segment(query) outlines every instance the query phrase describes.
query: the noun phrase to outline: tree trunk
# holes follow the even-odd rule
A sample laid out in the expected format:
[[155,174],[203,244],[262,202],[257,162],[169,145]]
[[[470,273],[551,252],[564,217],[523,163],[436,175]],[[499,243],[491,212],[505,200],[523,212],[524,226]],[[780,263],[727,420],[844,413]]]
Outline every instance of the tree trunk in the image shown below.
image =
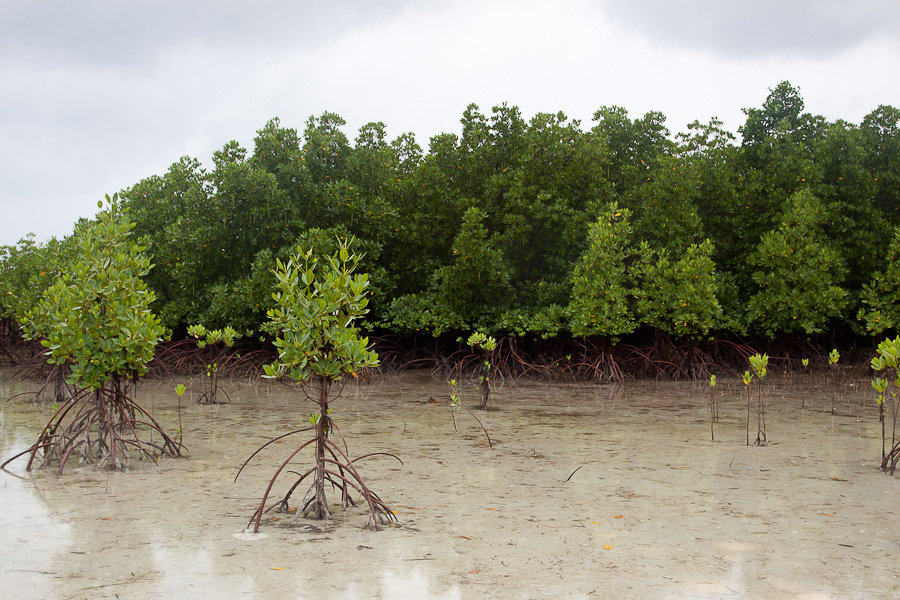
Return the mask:
[[316,472],[312,491],[314,496],[303,512],[312,518],[322,520],[331,518],[327,503],[325,491],[326,475],[325,471],[326,467],[326,440],[328,436],[330,420],[328,414],[328,395],[331,382],[325,378],[319,378],[319,418],[316,424]]

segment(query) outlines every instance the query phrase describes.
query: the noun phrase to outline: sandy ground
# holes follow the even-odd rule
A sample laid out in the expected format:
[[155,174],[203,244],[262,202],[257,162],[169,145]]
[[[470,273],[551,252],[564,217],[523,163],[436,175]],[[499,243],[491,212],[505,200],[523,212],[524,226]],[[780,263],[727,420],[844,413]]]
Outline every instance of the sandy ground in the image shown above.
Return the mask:
[[[60,478],[51,470],[27,474],[22,460],[0,475],[0,575],[4,598],[442,598],[858,599],[899,598],[900,525],[896,513],[900,481],[879,472],[880,431],[867,382],[844,386],[837,417],[830,414],[830,393],[824,383],[801,378],[768,385],[768,447],[745,446],[746,403],[740,381],[721,381],[716,389],[721,405],[715,443],[709,440],[707,384],[639,382],[616,386],[507,384],[495,393],[491,412],[478,412],[495,442],[492,450],[474,420],[460,412],[455,432],[448,407],[427,401],[446,398],[446,385],[416,372],[346,390],[332,413],[356,455],[384,449],[399,454],[405,463],[380,458],[360,463],[366,482],[394,508],[400,524],[370,532],[364,508],[340,509],[338,493],[330,494],[334,521],[293,523],[292,515],[269,513],[258,535],[245,529],[268,480],[294,443],[279,442],[256,458],[234,484],[236,469],[261,442],[303,424],[314,407],[280,386],[227,384],[233,404],[200,407],[185,400],[181,415],[189,459],[163,459],[158,466],[133,460],[127,473],[72,467]],[[0,457],[29,446],[52,409],[21,397],[0,405]],[[175,381],[142,384],[138,396],[173,432],[177,427]],[[0,397],[29,387],[0,379]],[[474,408],[477,393],[471,387],[464,402]]]

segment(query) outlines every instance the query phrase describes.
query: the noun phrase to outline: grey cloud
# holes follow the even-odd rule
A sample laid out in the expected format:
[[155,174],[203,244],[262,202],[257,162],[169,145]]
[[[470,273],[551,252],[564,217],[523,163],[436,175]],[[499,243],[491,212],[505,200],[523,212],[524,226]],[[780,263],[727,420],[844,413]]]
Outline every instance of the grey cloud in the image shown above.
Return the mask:
[[671,44],[708,51],[732,58],[760,58],[774,56],[786,58],[827,58],[855,48],[867,40],[878,37],[896,39],[900,13],[900,3],[890,0],[759,0],[752,2],[733,2],[721,0],[638,0],[612,1],[607,4],[607,13],[612,18],[652,39]]
[[186,47],[205,46],[215,48],[277,48],[297,44],[314,45],[356,28],[374,24],[402,10],[409,0],[358,0],[343,2],[320,2],[277,0],[246,1],[220,0],[129,2],[118,0],[99,0],[84,2],[57,1],[51,2],[4,0],[0,5],[0,54],[20,60],[54,60],[130,69],[136,64],[151,62],[160,54]]

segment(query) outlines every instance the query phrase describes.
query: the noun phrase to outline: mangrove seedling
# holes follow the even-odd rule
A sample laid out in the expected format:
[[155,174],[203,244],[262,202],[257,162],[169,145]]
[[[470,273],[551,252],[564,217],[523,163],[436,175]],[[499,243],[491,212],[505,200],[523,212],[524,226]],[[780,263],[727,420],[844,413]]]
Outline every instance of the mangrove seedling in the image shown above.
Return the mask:
[[839,383],[840,373],[840,368],[838,364],[840,357],[840,355],[837,349],[833,349],[829,354],[828,359],[828,363],[830,372],[831,396],[831,413],[832,415],[836,414],[835,403]]
[[230,397],[225,390],[220,387],[218,383],[219,370],[224,364],[228,357],[228,351],[240,336],[232,327],[228,326],[222,329],[208,330],[201,323],[188,327],[188,335],[196,339],[198,348],[206,351],[207,360],[203,391],[197,399],[197,404],[219,404],[218,395],[220,390],[230,403]]
[[481,354],[481,362],[478,375],[479,381],[479,389],[481,393],[481,409],[486,409],[490,398],[491,388],[492,364],[490,360],[491,354],[496,347],[496,339],[481,332],[475,332],[468,337],[467,344]]
[[[326,497],[326,483],[341,490],[343,507],[354,503],[350,496],[351,488],[360,494],[369,509],[368,526],[378,529],[378,525],[396,521],[395,513],[367,486],[355,465],[364,458],[379,455],[395,456],[381,451],[351,459],[348,454],[346,441],[335,423],[330,405],[340,394],[346,377],[358,377],[358,371],[379,365],[377,353],[372,350],[367,337],[363,337],[357,324],[367,313],[369,280],[367,275],[354,273],[362,256],[350,251],[351,240],[339,241],[337,253],[320,262],[311,250],[296,253],[286,263],[278,259],[274,271],[278,289],[273,295],[276,306],[268,311],[270,333],[274,334],[278,357],[275,362],[264,367],[266,378],[286,378],[297,383],[307,399],[317,405],[318,410],[309,417],[309,426],[290,431],[265,443],[250,456],[238,472],[257,454],[272,443],[298,433],[312,431],[314,436],[294,449],[275,471],[251,520],[257,533],[263,513],[277,505],[281,511],[289,511],[289,500],[299,485],[312,476],[312,483],[296,510],[296,518],[330,519],[331,515]],[[266,503],[278,478],[304,449],[309,447],[314,451],[315,466],[295,473],[296,477],[281,500],[267,508]],[[335,436],[340,438],[340,445],[333,440]]]
[[449,403],[455,431],[458,431],[455,415],[455,409],[462,409],[472,417],[476,421],[483,431],[490,449],[492,446],[492,442],[487,430],[479,418],[471,411],[463,405],[457,389],[457,383],[455,379],[451,379],[447,382],[450,388],[450,405]]
[[178,398],[178,428],[177,432],[179,436],[179,443],[181,443],[183,438],[182,424],[181,419],[181,399],[185,391],[185,385],[180,383],[175,387],[175,391]]
[[753,371],[757,378],[757,416],[758,430],[755,445],[765,445],[767,442],[765,418],[765,405],[763,393],[763,380],[767,373],[768,358],[767,354],[756,354],[748,358]]
[[[900,370],[897,365],[900,360],[900,336],[894,339],[886,339],[880,343],[877,350],[878,354],[871,360],[871,366],[873,370],[884,373],[885,377],[877,377],[872,381],[872,385],[878,395],[876,399],[879,409],[879,419],[881,423],[882,439],[882,455],[881,470],[893,475],[900,457],[900,442],[897,438],[896,432],[898,413],[900,409]],[[890,451],[886,450],[887,443],[885,423],[886,419],[885,404],[890,408],[891,430]]]
[[[800,360],[805,374],[808,374],[808,370],[809,360],[808,358],[804,358]],[[805,402],[806,396],[804,393],[801,400],[801,409],[805,409]]]
[[747,391],[747,402],[746,425],[746,445],[749,446],[750,417],[751,407],[751,389],[750,385],[752,381],[753,376],[749,370],[745,370],[742,379]]
[[[117,195],[106,196],[107,206],[93,221],[81,221],[75,228],[73,262],[45,292],[23,319],[24,335],[30,339],[40,339],[50,364],[67,366],[69,382],[76,390],[70,398],[59,404],[31,447],[6,461],[2,466],[21,456],[28,455],[27,470],[37,462],[41,467],[56,464],[60,475],[70,458],[112,469],[123,468],[130,453],[156,461],[159,455],[179,456],[183,446],[171,438],[147,410],[136,402],[134,394],[138,378],[144,374],[164,331],[159,318],[148,309],[155,296],[142,279],[153,267],[142,246],[130,237],[134,226],[119,203]],[[153,440],[154,432],[162,436],[158,442]],[[141,434],[149,429],[150,440]]]
[[718,408],[715,393],[715,388],[717,384],[716,374],[710,376],[709,384],[710,392],[710,427],[711,441],[715,441],[714,434],[714,423],[718,421]]

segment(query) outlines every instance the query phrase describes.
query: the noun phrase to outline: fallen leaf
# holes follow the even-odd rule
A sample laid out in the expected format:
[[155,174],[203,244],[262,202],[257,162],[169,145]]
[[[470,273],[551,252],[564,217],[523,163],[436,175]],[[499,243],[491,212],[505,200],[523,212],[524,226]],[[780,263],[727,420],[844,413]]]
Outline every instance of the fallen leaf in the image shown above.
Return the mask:
[[589,523],[594,524],[601,524],[600,522],[592,521]]
[[623,517],[623,515],[615,515],[614,518],[617,519],[622,519]]
[[836,515],[828,513],[823,513],[824,516],[834,517]]
[[459,537],[468,540],[472,540],[473,538],[463,535],[457,536]]
[[480,573],[481,569],[477,569],[469,571],[468,570],[468,574],[476,574]]
[[610,545],[603,545],[602,548],[608,550],[612,548],[612,546]]
[[276,570],[280,571],[284,569],[280,567],[270,567],[271,570]]

